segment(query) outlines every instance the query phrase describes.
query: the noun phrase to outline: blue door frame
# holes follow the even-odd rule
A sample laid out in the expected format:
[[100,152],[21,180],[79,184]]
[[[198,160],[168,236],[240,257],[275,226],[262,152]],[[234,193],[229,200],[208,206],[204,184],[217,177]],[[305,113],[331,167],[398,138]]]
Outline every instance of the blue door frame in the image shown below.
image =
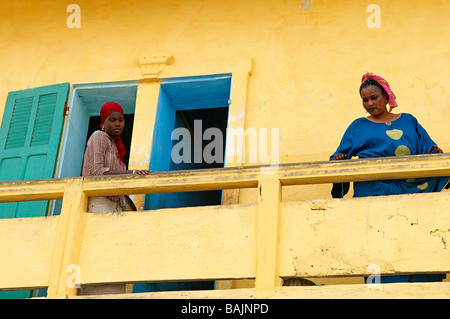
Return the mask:
[[[174,142],[171,138],[172,132],[177,125],[177,111],[187,111],[207,109],[227,108],[227,118],[230,95],[231,83],[231,74],[222,74],[218,75],[178,78],[162,79],[153,136],[153,144],[150,165],[150,170],[155,172],[184,169],[176,166],[171,159],[171,150]],[[169,194],[147,194],[145,201],[145,209],[150,210],[172,207],[195,206],[202,194],[191,194],[191,206],[185,193],[171,193]],[[215,281],[201,281],[199,282],[143,283],[134,285],[134,293],[145,292],[215,289]]]

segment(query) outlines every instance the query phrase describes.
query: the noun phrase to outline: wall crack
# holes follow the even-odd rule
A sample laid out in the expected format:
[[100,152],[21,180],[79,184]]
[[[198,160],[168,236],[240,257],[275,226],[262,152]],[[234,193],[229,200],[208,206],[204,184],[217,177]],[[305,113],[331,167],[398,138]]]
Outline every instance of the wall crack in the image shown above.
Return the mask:
[[446,239],[443,236],[444,233],[449,233],[450,231],[450,229],[449,229],[446,231],[442,231],[438,229],[437,229],[433,231],[430,231],[430,235],[435,236],[440,238],[442,243],[444,247],[444,249],[447,249],[446,243]]

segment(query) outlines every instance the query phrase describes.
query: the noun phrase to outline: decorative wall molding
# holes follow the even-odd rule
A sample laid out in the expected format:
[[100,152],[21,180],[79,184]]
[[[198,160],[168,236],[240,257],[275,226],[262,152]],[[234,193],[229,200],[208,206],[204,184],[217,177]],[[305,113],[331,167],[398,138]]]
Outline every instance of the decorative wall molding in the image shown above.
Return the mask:
[[173,62],[173,57],[168,54],[163,55],[147,56],[142,56],[138,57],[138,58],[143,76],[144,79],[151,80],[157,80],[160,73],[165,67]]

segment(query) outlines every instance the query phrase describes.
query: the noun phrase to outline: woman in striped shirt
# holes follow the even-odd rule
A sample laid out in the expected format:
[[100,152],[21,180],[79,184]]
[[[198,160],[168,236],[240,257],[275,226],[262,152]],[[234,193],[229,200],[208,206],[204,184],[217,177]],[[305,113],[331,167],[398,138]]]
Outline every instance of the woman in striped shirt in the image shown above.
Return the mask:
[[[86,147],[82,171],[82,176],[112,175],[117,174],[137,174],[144,175],[149,173],[149,170],[127,170],[124,160],[124,156],[126,151],[120,137],[125,125],[123,108],[117,103],[113,102],[107,102],[101,107],[100,115],[102,124],[100,125],[101,129],[94,132],[89,139]],[[88,212],[121,212],[125,206],[124,195],[119,196],[97,197],[89,198],[88,207]]]
[[[124,113],[122,108],[118,103],[112,102],[107,102],[102,106],[100,114],[102,124],[100,125],[101,129],[94,132],[89,139],[87,145],[85,152],[82,171],[82,176],[110,175],[117,174],[136,174],[145,175],[151,171],[145,170],[127,170],[124,160],[124,156],[126,152],[120,136],[124,128]],[[123,195],[121,196],[93,197],[88,199],[88,212],[122,212],[125,205],[125,200]],[[114,284],[90,285],[83,285],[79,290],[78,295],[90,295],[117,294],[126,292],[126,284],[118,283]]]

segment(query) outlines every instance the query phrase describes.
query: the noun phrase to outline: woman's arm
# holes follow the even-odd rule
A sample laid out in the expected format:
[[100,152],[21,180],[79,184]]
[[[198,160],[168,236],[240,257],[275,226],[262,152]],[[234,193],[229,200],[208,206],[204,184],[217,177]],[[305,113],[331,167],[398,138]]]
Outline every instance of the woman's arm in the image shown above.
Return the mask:
[[433,149],[436,153],[443,153],[443,150],[439,147],[437,145],[433,145],[429,150],[428,153],[432,153]]
[[333,160],[341,160],[348,159],[347,155],[345,154],[340,153],[340,154],[335,155],[332,159]]
[[86,155],[84,160],[88,168],[88,175],[110,175],[129,174],[133,174],[146,175],[152,171],[146,170],[122,170],[112,169],[104,166],[105,158],[107,152],[108,146],[110,143],[109,139],[105,133],[99,131],[93,133],[90,138],[88,143]]
[[108,170],[103,173],[103,175],[112,175],[131,174],[146,175],[152,172],[149,170]]
[[428,133],[418,121],[414,116],[410,115],[411,119],[412,122],[415,127],[419,139],[419,143],[421,147],[421,154],[431,153],[434,151],[437,153],[443,153],[443,150],[439,147],[436,144],[431,138]]

